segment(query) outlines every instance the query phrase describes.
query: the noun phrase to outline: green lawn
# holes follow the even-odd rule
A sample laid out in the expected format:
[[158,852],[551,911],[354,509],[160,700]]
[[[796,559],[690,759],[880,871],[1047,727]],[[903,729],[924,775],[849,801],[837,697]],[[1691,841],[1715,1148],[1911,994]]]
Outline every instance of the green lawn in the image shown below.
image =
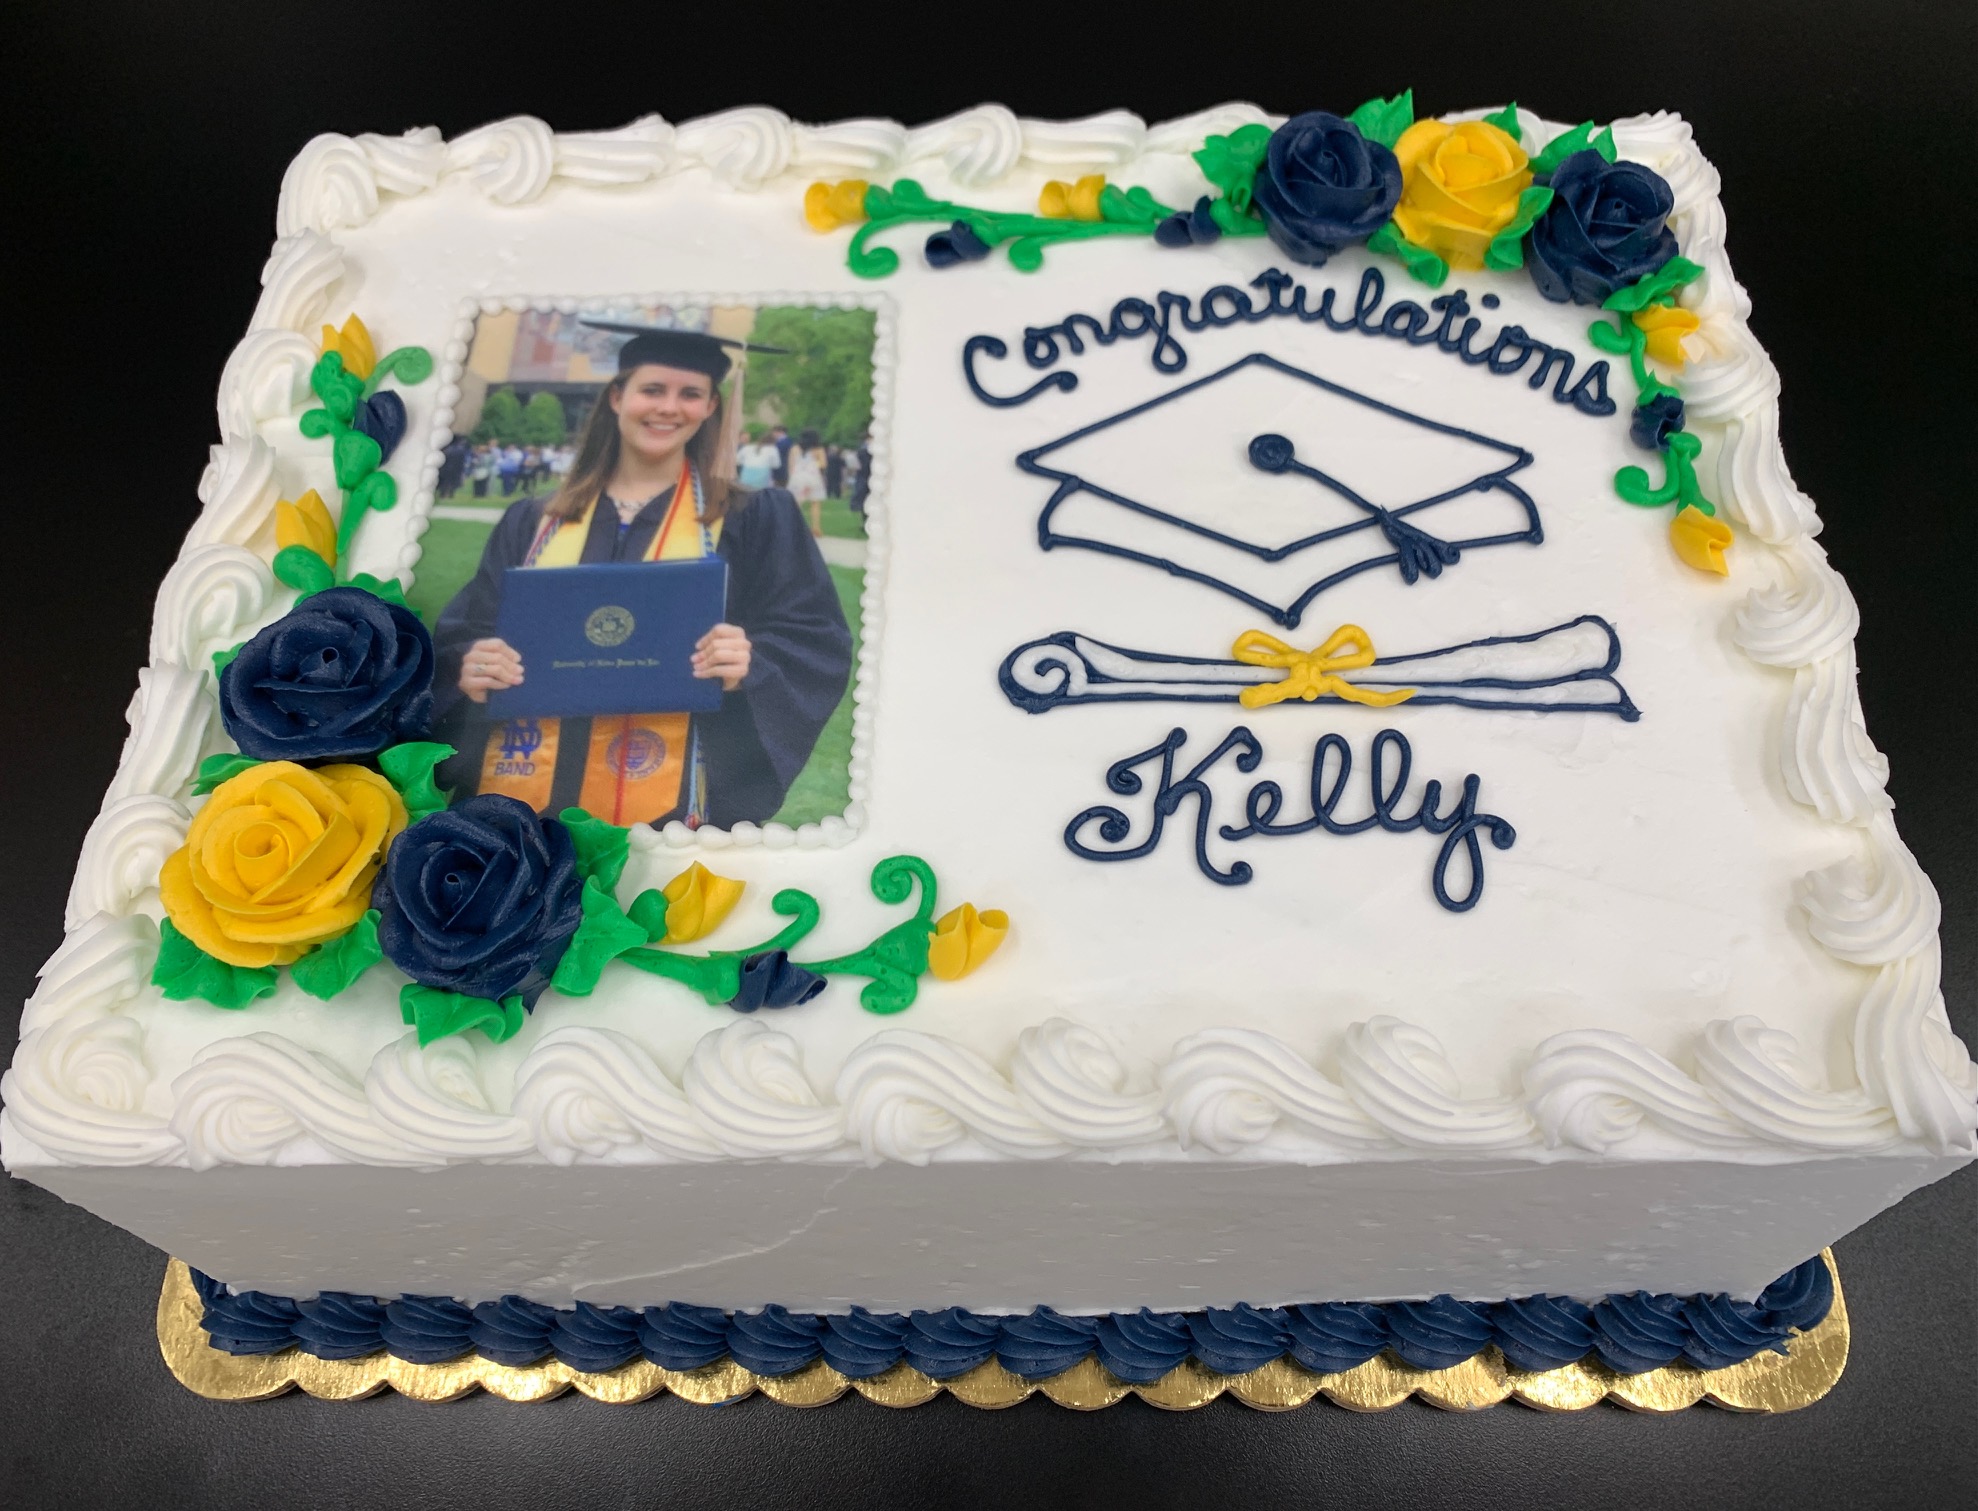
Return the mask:
[[[488,535],[499,515],[491,508],[488,522],[434,519],[422,541],[422,554],[408,600],[430,626],[459,589],[473,576]],[[847,803],[852,735],[852,699],[849,687],[820,735],[807,764],[791,788],[775,820],[793,826],[842,813]],[[854,640],[854,667],[862,640],[858,605],[864,582],[863,569],[833,566],[830,572]],[[827,535],[857,536],[856,517],[837,500],[826,502],[825,525]],[[834,508],[842,515],[841,528],[834,529]]]

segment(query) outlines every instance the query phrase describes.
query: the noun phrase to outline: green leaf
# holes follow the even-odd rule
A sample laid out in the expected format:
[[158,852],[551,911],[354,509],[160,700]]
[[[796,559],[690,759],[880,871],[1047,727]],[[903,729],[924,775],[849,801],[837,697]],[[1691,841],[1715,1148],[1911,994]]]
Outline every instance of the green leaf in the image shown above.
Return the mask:
[[1450,268],[1442,258],[1430,250],[1408,242],[1394,221],[1390,221],[1373,235],[1367,243],[1369,250],[1398,258],[1412,277],[1432,288],[1440,287],[1447,278]]
[[310,385],[332,417],[346,426],[351,423],[357,404],[363,399],[363,381],[345,370],[340,353],[330,351],[321,356],[311,372]]
[[627,951],[649,944],[646,928],[630,919],[594,876],[585,880],[581,897],[583,920],[567,946],[552,978],[552,986],[565,995],[575,997],[587,996],[595,987],[605,965]]
[[1485,123],[1496,127],[1508,134],[1514,142],[1522,142],[1522,136],[1516,102],[1512,101],[1500,111],[1483,118]]
[[316,439],[331,434],[336,424],[326,409],[317,408],[306,411],[299,417],[298,428],[301,434],[307,438]]
[[1610,165],[1619,157],[1610,126],[1604,127],[1592,138],[1591,145]]
[[1193,157],[1206,179],[1221,191],[1237,212],[1246,211],[1249,207],[1254,178],[1265,157],[1272,133],[1268,127],[1253,122],[1228,135],[1210,135]]
[[1154,199],[1150,192],[1141,186],[1124,191],[1109,183],[1101,192],[1099,204],[1102,216],[1106,221],[1149,228],[1175,211]]
[[1523,266],[1523,240],[1551,202],[1555,192],[1548,187],[1534,185],[1521,192],[1515,216],[1490,243],[1484,258],[1486,267],[1500,271],[1512,271]]
[[383,600],[405,608],[411,608],[406,599],[403,587],[397,578],[379,579],[367,573],[358,573],[351,577],[345,585],[367,592]]
[[373,473],[382,462],[382,450],[375,440],[359,431],[347,429],[337,434],[333,443],[334,472],[338,486],[348,492]]
[[225,672],[227,668],[245,647],[246,642],[242,642],[225,650],[213,653],[214,668],[216,677]]
[[892,201],[888,214],[895,215],[925,216],[953,218],[946,213],[951,208],[944,202],[933,199],[916,180],[900,179],[895,182],[891,190]]
[[1391,148],[1407,128],[1414,123],[1412,88],[1390,100],[1372,99],[1359,106],[1348,118],[1367,138]]
[[454,746],[437,742],[405,742],[387,748],[377,756],[379,768],[398,791],[406,806],[409,819],[415,821],[447,807],[447,796],[435,785],[434,774],[436,767],[456,753]]
[[1236,236],[1267,235],[1267,228],[1255,214],[1238,211],[1226,197],[1213,200],[1210,205],[1210,216],[1225,234]]
[[[1551,175],[1569,156],[1593,146],[1594,123],[1588,121],[1575,126],[1552,140],[1529,163],[1534,174],[1541,177]],[[1611,133],[1602,133],[1608,136],[1611,149]]]
[[304,597],[335,585],[335,573],[326,561],[309,547],[298,544],[283,548],[274,557],[272,566],[275,577],[286,585],[298,589]]
[[290,974],[299,988],[309,995],[328,1001],[347,989],[367,970],[383,958],[378,939],[379,912],[374,909],[366,911],[349,932],[314,948],[289,967]]
[[401,1017],[406,1024],[415,1026],[421,1047],[453,1034],[479,1029],[493,1042],[503,1042],[518,1032],[527,1016],[521,996],[508,996],[497,1002],[409,982],[400,990]]
[[193,795],[207,795],[225,782],[262,762],[239,753],[220,753],[209,756],[202,760],[197,770],[192,790]]
[[404,385],[415,385],[423,382],[432,375],[434,364],[430,352],[420,346],[408,346],[395,349],[379,358],[365,387],[366,393],[375,392],[386,376],[394,376]]
[[577,806],[561,810],[558,817],[570,832],[576,852],[577,869],[582,876],[596,879],[608,891],[615,890],[625,867],[629,853],[629,829],[611,824],[594,817]]
[[248,968],[232,965],[205,954],[167,918],[160,926],[161,942],[151,979],[168,1000],[181,1001],[200,999],[227,1010],[239,1010],[276,990],[277,972],[273,967]]
[[648,943],[657,944],[666,934],[668,903],[664,893],[656,889],[647,889],[637,896],[627,911],[627,916],[645,932]]
[[370,511],[387,512],[395,506],[397,497],[395,480],[388,473],[381,470],[374,470],[360,481],[351,495],[359,511]]
[[895,213],[893,195],[887,187],[876,183],[869,183],[863,201],[863,207],[868,220],[884,219]]
[[1678,290],[1702,275],[1703,267],[1678,255],[1656,272],[1631,285],[1617,290],[1603,302],[1602,308],[1618,312],[1631,313],[1645,308],[1653,303],[1669,300]]

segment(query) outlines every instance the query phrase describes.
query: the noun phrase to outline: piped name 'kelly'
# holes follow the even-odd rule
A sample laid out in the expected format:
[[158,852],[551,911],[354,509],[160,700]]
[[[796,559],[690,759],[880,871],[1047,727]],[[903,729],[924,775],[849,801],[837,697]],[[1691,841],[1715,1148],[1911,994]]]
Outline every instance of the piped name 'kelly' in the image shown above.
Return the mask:
[[[1309,814],[1296,819],[1283,819],[1284,791],[1275,780],[1254,782],[1243,801],[1243,823],[1215,825],[1211,774],[1227,757],[1237,772],[1253,772],[1264,757],[1262,745],[1247,727],[1237,726],[1207,755],[1177,777],[1177,758],[1190,736],[1177,727],[1160,743],[1115,762],[1105,773],[1109,791],[1135,797],[1147,787],[1140,769],[1158,763],[1157,781],[1137,844],[1135,818],[1110,804],[1088,807],[1069,823],[1063,836],[1068,849],[1085,859],[1110,862],[1149,856],[1160,843],[1167,823],[1191,800],[1195,803],[1194,859],[1205,876],[1227,886],[1251,882],[1252,867],[1242,859],[1220,869],[1208,855],[1211,831],[1224,842],[1321,832],[1343,836],[1376,830],[1399,834],[1417,831],[1443,836],[1430,879],[1437,902],[1451,912],[1467,912],[1481,899],[1486,879],[1481,834],[1498,850],[1510,849],[1517,838],[1512,824],[1479,808],[1481,779],[1474,773],[1464,777],[1460,797],[1448,812],[1441,812],[1442,783],[1428,780],[1412,812],[1404,812],[1413,753],[1406,737],[1392,727],[1375,734],[1370,750],[1365,816],[1344,819],[1339,812],[1353,768],[1353,752],[1345,736],[1328,731],[1313,747],[1308,785]],[[1450,868],[1460,852],[1468,870],[1465,891],[1457,897],[1448,888]],[[1085,836],[1094,832],[1105,848],[1086,844]]]

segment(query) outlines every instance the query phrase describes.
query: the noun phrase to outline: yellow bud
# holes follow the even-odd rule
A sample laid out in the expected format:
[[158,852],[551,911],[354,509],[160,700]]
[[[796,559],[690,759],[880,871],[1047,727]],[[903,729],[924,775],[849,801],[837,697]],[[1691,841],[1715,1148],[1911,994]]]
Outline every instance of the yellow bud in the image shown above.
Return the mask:
[[667,901],[666,930],[660,944],[680,944],[699,939],[712,932],[732,910],[744,890],[744,882],[717,875],[696,862],[665,885],[662,892]]
[[370,377],[376,362],[376,351],[370,334],[361,319],[353,314],[345,322],[340,331],[327,325],[323,327],[322,350],[326,353],[334,351],[340,355],[345,371],[361,379]]
[[929,942],[928,969],[940,980],[959,980],[984,963],[999,949],[1008,932],[1009,924],[1007,914],[999,910],[977,911],[973,905],[965,903],[937,920]]
[[814,182],[806,190],[804,202],[805,219],[812,228],[821,232],[828,232],[845,225],[862,223],[869,218],[864,203],[869,184],[862,180],[849,180],[836,183]]
[[1722,521],[1691,505],[1684,505],[1676,514],[1670,525],[1671,542],[1679,558],[1692,568],[1720,575],[1728,575],[1729,569],[1725,556],[1733,541],[1732,530]]
[[1068,198],[1069,211],[1072,218],[1083,221],[1096,222],[1103,219],[1103,213],[1100,207],[1100,197],[1107,185],[1104,175],[1089,175],[1080,178],[1071,188]]
[[275,534],[278,549],[300,545],[312,551],[333,569],[337,562],[337,528],[316,490],[310,489],[293,502],[277,501]]
[[1698,329],[1701,320],[1694,312],[1675,305],[1651,304],[1633,313],[1633,322],[1645,335],[1645,350],[1650,358],[1677,368],[1682,367],[1686,361],[1682,346],[1683,338]]
[[1048,218],[1071,218],[1069,199],[1072,187],[1063,181],[1053,180],[1047,182],[1040,191],[1038,203],[1039,214]]

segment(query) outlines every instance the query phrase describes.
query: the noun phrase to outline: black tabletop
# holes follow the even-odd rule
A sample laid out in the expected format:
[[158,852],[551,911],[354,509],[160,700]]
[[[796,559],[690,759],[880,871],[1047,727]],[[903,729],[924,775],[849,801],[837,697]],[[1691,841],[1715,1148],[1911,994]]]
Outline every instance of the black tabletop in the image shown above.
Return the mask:
[[[1723,176],[1733,262],[1784,382],[1783,436],[1794,474],[1827,521],[1821,540],[1861,603],[1861,696],[1908,842],[1944,897],[1944,987],[1953,1024],[1978,1045],[1978,812],[1974,812],[1974,341],[1974,13],[1966,3],[1746,3],[1720,18],[1703,7],[1545,3],[1209,7],[1159,20],[1152,6],[1024,23],[1004,4],[895,5],[890,35],[834,5],[776,18],[759,8],[217,4],[49,0],[13,8],[4,156],[10,249],[28,258],[7,287],[5,593],[17,612],[0,648],[7,865],[0,872],[0,1041],[60,933],[67,876],[116,763],[156,590],[194,516],[220,370],[254,306],[283,167],[310,134],[439,126],[448,136],[514,112],[577,130],[764,100],[811,121],[870,113],[918,122],[988,98],[1052,118],[1126,105],[1153,121],[1238,97],[1278,110],[1341,108],[1412,84],[1424,113],[1515,98],[1557,120],[1680,109]],[[711,1410],[664,1398],[635,1407],[501,1401],[211,1404],[185,1393],[163,1370],[151,1327],[164,1256],[33,1186],[0,1182],[0,1503],[9,1506],[951,1506],[1576,1503],[1600,1495],[1634,1504],[1775,1506],[1931,1504],[1969,1484],[1978,1431],[1972,1360],[1978,1347],[1978,1173],[1967,1169],[1837,1245],[1854,1327],[1854,1353],[1834,1395],[1797,1416],[1750,1419],[1703,1407],[1662,1420],[1608,1408],[1557,1418],[1510,1405],[1465,1418],[1413,1403],[1364,1418],[1324,1404],[1271,1416],[1230,1401],[1171,1416],[1132,1400],[1088,1417],[1036,1399],[1000,1414],[938,1401],[900,1413],[852,1399],[808,1413],[757,1400]]]

